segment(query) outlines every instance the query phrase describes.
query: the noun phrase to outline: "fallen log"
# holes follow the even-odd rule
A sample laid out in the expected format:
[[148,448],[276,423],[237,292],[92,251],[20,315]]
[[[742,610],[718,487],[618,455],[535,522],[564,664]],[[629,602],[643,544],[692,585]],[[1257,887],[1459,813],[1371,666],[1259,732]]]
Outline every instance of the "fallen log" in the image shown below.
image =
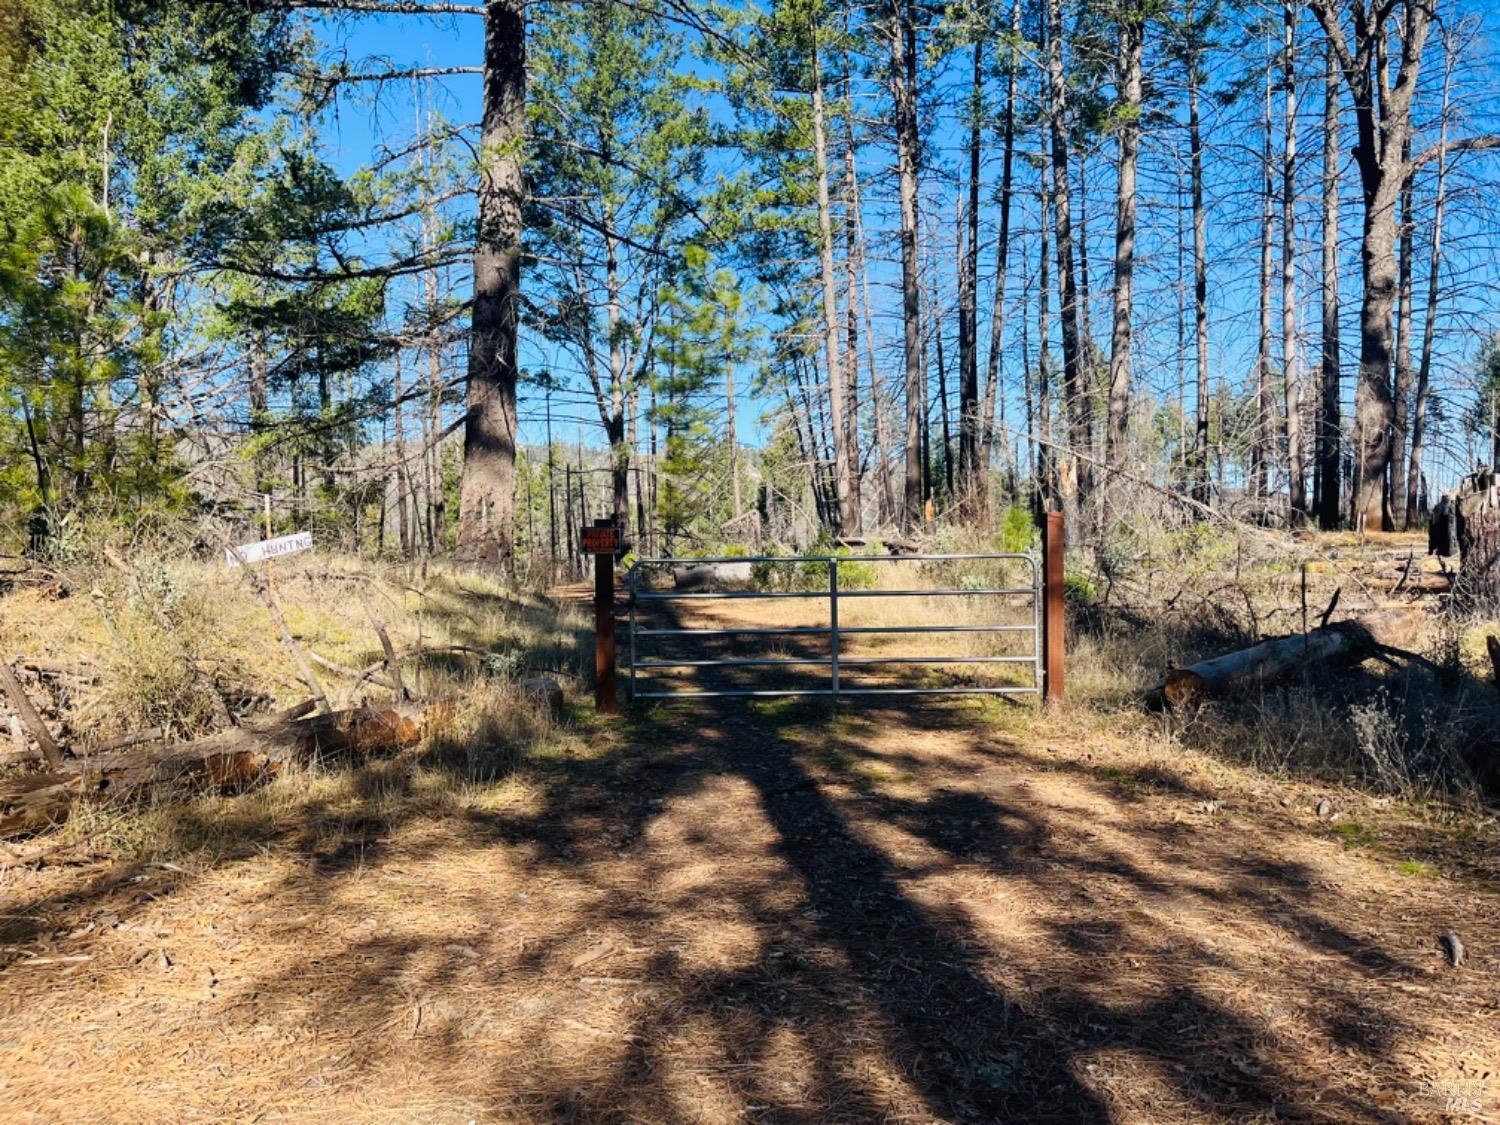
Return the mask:
[[0,837],[43,829],[66,818],[75,798],[82,790],[82,778],[53,772],[28,775],[5,783],[0,788]]
[[160,741],[167,737],[167,731],[161,727],[152,727],[118,736],[99,743],[93,749],[96,754],[115,751],[142,744]]
[[76,799],[98,795],[127,793],[152,786],[194,784],[204,788],[221,789],[244,786],[274,774],[289,762],[363,757],[398,751],[417,744],[426,732],[450,719],[452,702],[442,701],[424,705],[407,703],[323,713],[273,726],[231,728],[190,742],[122,753],[94,755],[62,763],[62,767],[0,784],[0,836],[41,829],[66,819]]
[[1251,647],[1170,671],[1160,691],[1167,703],[1178,709],[1190,707],[1208,698],[1224,695],[1231,690],[1268,683],[1311,665],[1333,662],[1351,664],[1358,663],[1377,653],[1380,647],[1368,626],[1358,621],[1343,621],[1304,633],[1262,642]]

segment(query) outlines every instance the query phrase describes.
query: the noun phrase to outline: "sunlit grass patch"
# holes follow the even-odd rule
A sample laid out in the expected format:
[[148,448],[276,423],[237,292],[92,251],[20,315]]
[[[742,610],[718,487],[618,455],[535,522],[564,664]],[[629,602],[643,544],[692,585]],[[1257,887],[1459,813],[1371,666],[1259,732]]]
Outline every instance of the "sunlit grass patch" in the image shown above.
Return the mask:
[[1423,861],[1413,860],[1401,862],[1396,868],[1402,874],[1413,877],[1430,879],[1438,877],[1439,871],[1431,864]]

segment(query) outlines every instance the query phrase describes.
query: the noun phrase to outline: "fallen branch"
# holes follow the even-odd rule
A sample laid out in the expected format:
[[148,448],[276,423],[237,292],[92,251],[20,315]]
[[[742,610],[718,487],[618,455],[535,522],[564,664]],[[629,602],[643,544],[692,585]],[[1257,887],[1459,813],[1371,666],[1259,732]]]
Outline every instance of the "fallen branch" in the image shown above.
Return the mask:
[[90,661],[85,657],[79,659],[77,665],[42,659],[23,659],[21,667],[42,676],[63,676],[80,681],[85,684],[98,684],[101,678],[98,673],[89,669]]
[[217,537],[222,545],[238,563],[241,572],[257,596],[270,612],[282,643],[292,655],[299,667],[300,677],[312,693],[319,709],[325,713],[332,713],[332,708],[303,650],[289,630],[280,608],[261,575],[251,567],[237,547],[221,532],[217,532]]
[[[369,675],[368,670],[362,671],[330,660],[309,649],[308,659],[318,666],[337,675],[355,679],[361,683],[368,681],[396,691],[396,684],[389,678],[384,678],[378,675]],[[383,669],[386,664],[382,662],[372,667]]]
[[0,656],[0,686],[10,699],[12,708],[41,750],[49,765],[55,769],[62,764],[62,750],[30,702],[16,678],[7,660]]
[[445,701],[426,704],[401,704],[324,713],[271,726],[231,728],[195,741],[134,752],[100,755],[66,763],[50,771],[0,783],[0,835],[41,829],[67,818],[76,799],[88,796],[129,793],[147,787],[190,783],[214,789],[242,786],[272,775],[289,762],[345,757],[358,758],[405,749],[418,743],[426,732],[449,719],[453,705]]
[[396,658],[396,653],[384,622],[369,599],[365,587],[361,586],[358,591],[358,595],[364,609],[380,641],[385,657],[393,687],[401,699],[409,700],[411,695],[402,678]]
[[1331,598],[1320,619],[1319,628],[1327,628],[1332,615],[1338,604],[1342,593],[1342,586],[1336,588]]
[[[493,655],[493,651],[455,644],[435,647],[419,645],[394,653],[394,662],[438,654],[452,654],[471,655],[481,659]],[[364,682],[379,682],[376,678],[380,672],[387,667],[387,660],[382,660],[371,665],[359,673],[360,678],[354,686],[356,690]]]

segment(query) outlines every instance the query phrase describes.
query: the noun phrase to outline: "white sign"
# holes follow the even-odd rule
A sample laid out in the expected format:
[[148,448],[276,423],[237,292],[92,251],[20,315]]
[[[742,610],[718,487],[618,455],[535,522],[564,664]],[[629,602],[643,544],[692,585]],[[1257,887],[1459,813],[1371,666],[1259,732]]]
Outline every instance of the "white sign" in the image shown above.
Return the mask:
[[[302,532],[264,541],[239,545],[236,550],[248,564],[292,554],[311,549],[313,545],[311,532]],[[235,557],[234,552],[226,549],[226,561],[229,566],[236,566],[240,563]]]

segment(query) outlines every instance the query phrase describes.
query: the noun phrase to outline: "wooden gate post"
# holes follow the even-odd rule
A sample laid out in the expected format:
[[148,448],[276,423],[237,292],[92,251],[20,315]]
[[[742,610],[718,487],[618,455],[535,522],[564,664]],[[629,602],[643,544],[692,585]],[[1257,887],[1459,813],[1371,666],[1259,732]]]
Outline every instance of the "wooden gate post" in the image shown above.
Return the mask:
[[1042,543],[1043,557],[1043,609],[1042,613],[1043,697],[1047,703],[1060,702],[1064,696],[1064,556],[1065,538],[1063,513],[1047,512],[1044,516]]
[[583,531],[582,552],[595,556],[595,624],[596,642],[595,665],[595,691],[596,713],[603,715],[618,715],[614,607],[615,590],[614,585],[615,553],[619,549],[621,538],[619,529],[610,519],[600,519]]

